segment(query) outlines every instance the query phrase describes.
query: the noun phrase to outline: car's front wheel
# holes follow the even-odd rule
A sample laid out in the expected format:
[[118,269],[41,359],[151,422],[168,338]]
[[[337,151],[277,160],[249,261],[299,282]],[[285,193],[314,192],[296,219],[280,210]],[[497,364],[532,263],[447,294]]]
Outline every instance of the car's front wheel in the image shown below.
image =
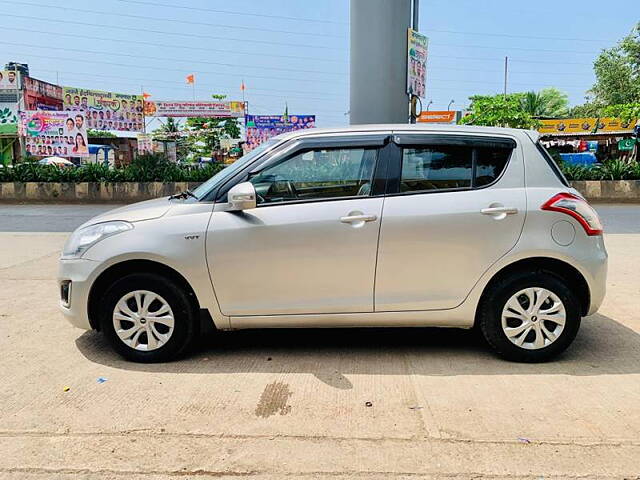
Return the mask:
[[131,274],[116,281],[108,290],[103,298],[102,309],[101,328],[109,342],[118,353],[127,359],[138,362],[159,362],[171,360],[186,351],[195,336],[196,323],[194,309],[182,287],[167,279],[155,274]]
[[575,295],[566,283],[560,278],[550,273],[538,271],[516,273],[493,285],[480,306],[479,327],[490,346],[500,355],[510,360],[525,362],[540,362],[548,360],[566,349],[573,341],[578,331],[581,319],[579,305]]

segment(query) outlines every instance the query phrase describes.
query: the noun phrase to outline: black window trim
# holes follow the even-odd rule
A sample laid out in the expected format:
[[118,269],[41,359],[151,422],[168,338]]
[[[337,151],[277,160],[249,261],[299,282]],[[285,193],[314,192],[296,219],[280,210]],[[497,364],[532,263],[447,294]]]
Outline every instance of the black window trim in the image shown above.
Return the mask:
[[[390,160],[388,155],[382,157],[381,153],[390,143],[391,134],[387,132],[377,132],[370,134],[362,134],[346,136],[314,137],[309,138],[301,137],[277,147],[271,151],[271,155],[261,157],[229,179],[215,193],[215,203],[224,203],[222,199],[232,187],[248,179],[249,175],[257,173],[270,166],[287,160],[303,151],[317,149],[332,150],[337,149],[376,148],[376,164],[373,177],[373,187],[369,196],[362,196],[334,197],[287,201],[257,205],[257,208],[263,208],[316,202],[337,201],[379,197],[385,195],[384,189],[380,187],[381,183],[380,175],[386,175],[386,165]],[[382,181],[386,187],[386,177]],[[383,168],[380,161],[384,163]]]
[[[389,163],[390,176],[387,181],[387,191],[386,196],[398,196],[432,194],[480,190],[488,188],[496,184],[502,179],[512,160],[515,151],[518,147],[518,143],[511,137],[482,137],[466,135],[415,135],[410,134],[402,135],[396,135],[392,137],[397,149],[394,159]],[[407,148],[422,148],[427,145],[442,146],[442,145],[467,146],[472,147],[472,171],[471,186],[454,188],[419,190],[401,192],[400,187],[402,171],[403,150]],[[489,147],[498,145],[511,147],[511,152],[499,176],[493,182],[479,186],[474,185],[475,181],[477,154],[477,147]]]

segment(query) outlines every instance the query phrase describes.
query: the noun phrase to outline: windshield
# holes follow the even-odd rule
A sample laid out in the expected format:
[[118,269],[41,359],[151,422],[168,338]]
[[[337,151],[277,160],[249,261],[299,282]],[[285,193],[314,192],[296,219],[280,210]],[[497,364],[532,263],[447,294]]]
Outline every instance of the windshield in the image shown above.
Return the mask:
[[260,145],[250,152],[243,156],[232,164],[224,168],[219,172],[195,189],[193,193],[200,201],[213,189],[219,186],[225,181],[239,171],[245,166],[280,142],[280,139],[270,139]]

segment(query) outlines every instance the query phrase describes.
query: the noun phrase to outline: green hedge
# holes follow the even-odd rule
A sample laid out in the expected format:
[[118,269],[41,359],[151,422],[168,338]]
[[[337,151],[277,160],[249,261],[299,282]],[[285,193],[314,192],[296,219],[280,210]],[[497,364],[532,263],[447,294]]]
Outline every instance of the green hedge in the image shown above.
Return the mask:
[[640,180],[640,163],[636,162],[631,163],[618,159],[614,159],[595,166],[590,167],[579,165],[571,165],[564,163],[560,163],[560,167],[567,179],[571,181],[598,180]]
[[60,167],[27,162],[18,164],[9,168],[0,168],[0,182],[131,182],[203,182],[221,170],[222,166],[215,164],[208,164],[203,167],[195,167],[181,166],[167,161],[163,157],[155,155],[140,156],[130,165],[119,168],[109,168],[100,164],[88,164],[78,168],[69,167],[61,168]]

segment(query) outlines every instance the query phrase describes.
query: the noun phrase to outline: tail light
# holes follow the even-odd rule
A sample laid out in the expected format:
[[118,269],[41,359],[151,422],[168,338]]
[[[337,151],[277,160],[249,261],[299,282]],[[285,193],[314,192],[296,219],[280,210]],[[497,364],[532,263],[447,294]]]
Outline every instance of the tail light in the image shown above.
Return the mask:
[[582,198],[571,193],[563,192],[554,196],[542,205],[541,210],[554,211],[564,213],[573,217],[582,225],[587,235],[591,236],[603,234],[603,226],[596,211]]

